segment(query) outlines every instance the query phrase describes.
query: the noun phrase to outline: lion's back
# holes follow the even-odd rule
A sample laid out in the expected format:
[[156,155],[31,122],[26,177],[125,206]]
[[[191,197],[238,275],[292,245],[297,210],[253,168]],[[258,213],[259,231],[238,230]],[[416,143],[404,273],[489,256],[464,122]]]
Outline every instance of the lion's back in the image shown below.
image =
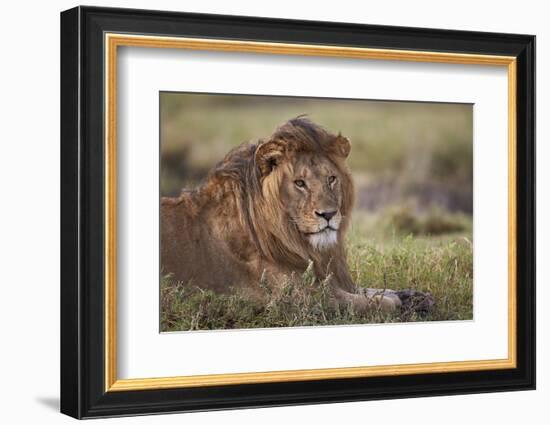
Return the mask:
[[192,194],[183,193],[179,198],[161,198],[160,207],[160,223],[161,274],[171,274],[176,276],[178,280],[182,280],[186,281],[192,278],[193,273],[189,266],[189,255],[193,253],[193,241],[200,238],[200,229],[195,225],[196,217],[196,207]]
[[160,216],[161,222],[161,274],[166,275],[171,275],[174,280],[205,289],[211,289],[217,292],[229,292],[234,285],[247,287],[257,280],[257,276],[250,270],[249,265],[242,257],[243,253],[248,250],[243,247],[239,249],[225,237],[227,228],[225,224],[229,218],[234,223],[235,215],[226,210],[227,202],[223,203],[209,195],[209,202],[201,202],[195,197],[203,197],[204,193],[199,195],[190,193],[178,198],[162,198]]

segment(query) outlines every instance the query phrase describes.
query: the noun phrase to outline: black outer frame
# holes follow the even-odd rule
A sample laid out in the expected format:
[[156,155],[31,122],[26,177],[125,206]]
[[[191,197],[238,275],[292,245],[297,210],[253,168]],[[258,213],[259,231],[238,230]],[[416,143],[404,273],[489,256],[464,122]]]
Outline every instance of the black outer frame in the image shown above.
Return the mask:
[[[365,25],[125,9],[78,7],[61,13],[61,412],[77,418],[82,418],[267,406],[304,404],[535,389],[535,36]],[[103,36],[105,32],[112,32],[360,47],[516,56],[517,63],[517,368],[508,370],[340,379],[301,382],[271,383],[176,389],[115,392],[104,392],[104,171],[104,53]]]

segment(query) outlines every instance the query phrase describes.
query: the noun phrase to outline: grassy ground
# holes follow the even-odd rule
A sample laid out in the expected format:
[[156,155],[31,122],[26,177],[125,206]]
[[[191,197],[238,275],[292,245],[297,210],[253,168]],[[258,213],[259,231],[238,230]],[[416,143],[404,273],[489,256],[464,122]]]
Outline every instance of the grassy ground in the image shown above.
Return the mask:
[[[415,235],[400,228],[392,212],[376,215],[358,214],[353,223],[348,242],[348,263],[355,282],[360,286],[397,289],[413,288],[417,290],[431,292],[436,302],[435,310],[426,315],[394,313],[390,314],[374,310],[365,316],[358,316],[352,310],[336,308],[330,301],[330,296],[326,282],[316,283],[310,270],[306,271],[299,282],[293,284],[286,282],[283,291],[277,295],[269,293],[269,289],[265,287],[267,302],[261,303],[252,301],[237,294],[219,295],[173,282],[169,276],[161,280],[161,331],[281,327],[417,321],[467,320],[473,318],[472,242],[471,224],[466,217],[457,215],[446,216],[446,220],[454,225],[452,233],[431,235],[420,232]],[[429,226],[430,216],[426,214],[423,226]]]

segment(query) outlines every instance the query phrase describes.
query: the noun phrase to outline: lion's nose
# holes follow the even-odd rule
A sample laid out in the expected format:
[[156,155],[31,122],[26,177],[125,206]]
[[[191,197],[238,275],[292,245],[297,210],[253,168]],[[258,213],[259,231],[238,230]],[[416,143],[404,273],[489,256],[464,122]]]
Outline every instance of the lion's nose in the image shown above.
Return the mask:
[[331,221],[329,220],[336,215],[337,211],[325,211],[323,212],[315,211],[315,213],[317,216],[325,218],[327,221]]

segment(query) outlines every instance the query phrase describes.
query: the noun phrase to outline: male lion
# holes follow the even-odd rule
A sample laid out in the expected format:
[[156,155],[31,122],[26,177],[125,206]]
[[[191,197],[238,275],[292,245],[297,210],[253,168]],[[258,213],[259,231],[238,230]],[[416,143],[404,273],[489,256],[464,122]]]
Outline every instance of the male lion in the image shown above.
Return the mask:
[[351,147],[347,137],[332,134],[304,117],[297,117],[280,126],[268,140],[252,144],[243,144],[229,152],[210,173],[205,184],[195,190],[185,191],[177,198],[161,198],[161,260],[163,273],[172,275],[178,281],[218,292],[227,292],[236,287],[254,297],[262,293],[260,282],[267,282],[274,289],[287,277],[303,273],[311,260],[316,278],[320,281],[327,279],[335,301],[344,306],[351,305],[358,312],[364,312],[373,306],[389,311],[414,304],[414,309],[423,310],[433,306],[431,295],[409,290],[402,291],[366,289],[355,286],[347,266],[344,245],[344,236],[349,224],[354,198],[352,177],[345,163]]

